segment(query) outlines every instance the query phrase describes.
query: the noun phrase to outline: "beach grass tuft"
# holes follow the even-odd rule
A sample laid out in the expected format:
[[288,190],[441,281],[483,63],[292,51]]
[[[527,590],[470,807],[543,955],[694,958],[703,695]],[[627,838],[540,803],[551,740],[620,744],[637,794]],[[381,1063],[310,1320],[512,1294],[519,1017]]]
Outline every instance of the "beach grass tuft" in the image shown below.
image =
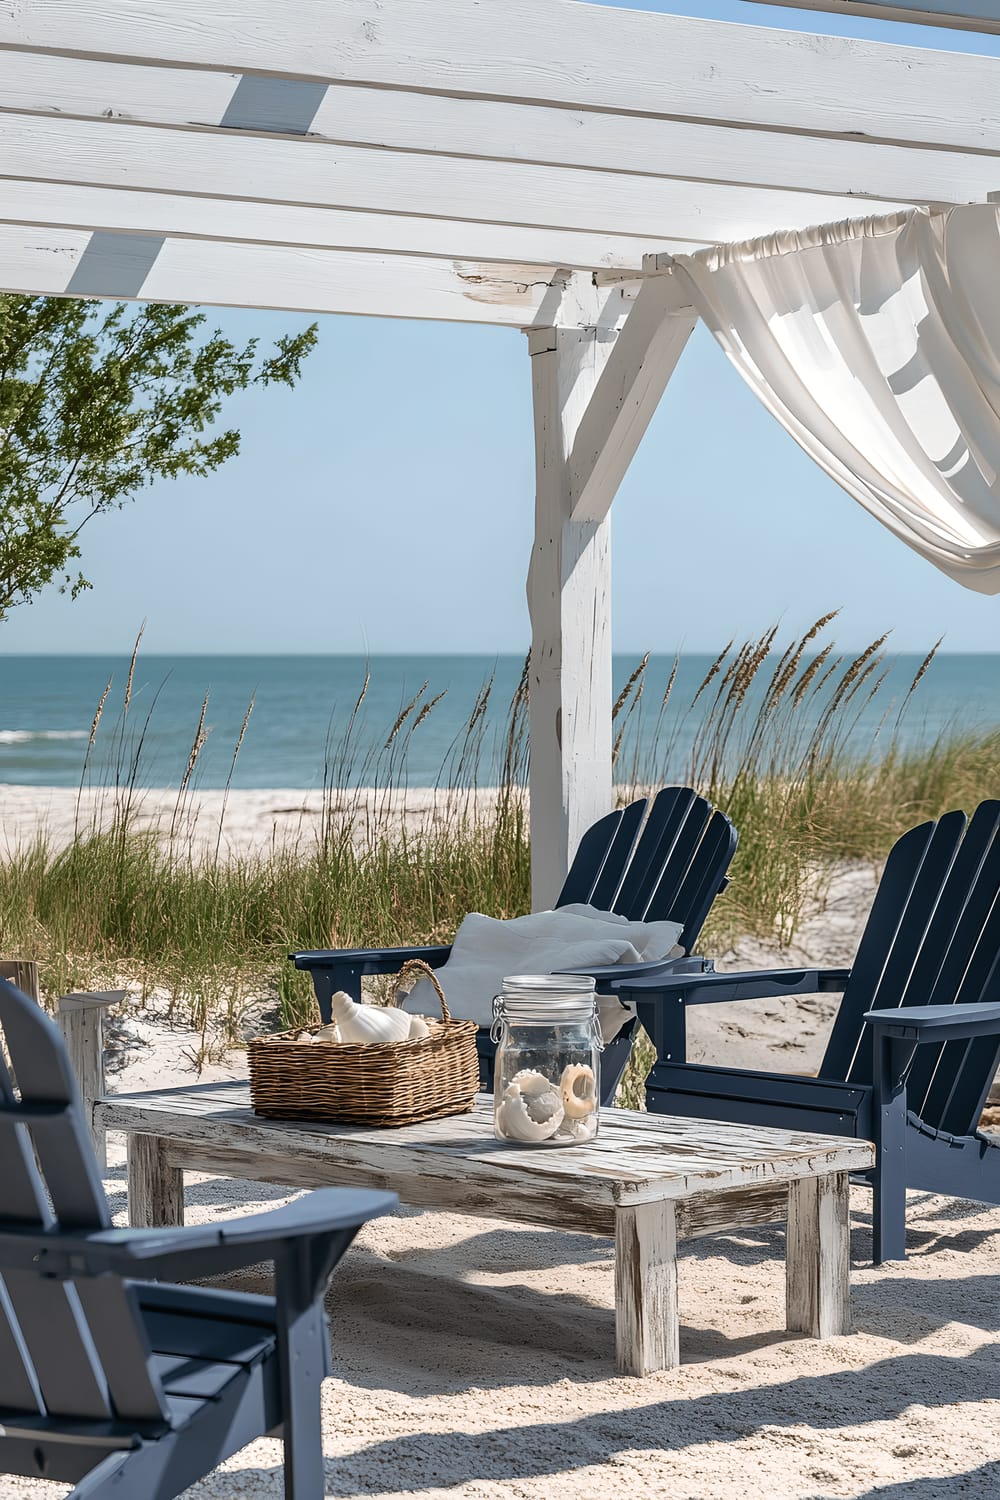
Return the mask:
[[[154,703],[136,723],[129,692],[136,655],[112,732],[116,750],[92,820],[62,849],[40,837],[0,858],[0,951],[39,959],[48,995],[122,981],[167,991],[179,1020],[237,1038],[246,1004],[271,999],[275,1021],[292,1024],[312,1014],[311,985],[285,959],[291,949],[447,942],[469,910],[510,918],[529,910],[530,866],[526,796],[528,668],[492,730],[493,679],[484,683],[439,772],[435,813],[416,828],[404,822],[408,745],[441,700],[424,685],[382,735],[362,741],[359,718],[367,677],[345,726],[327,735],[322,816],[317,834],[250,854],[223,857],[221,822],[210,854],[195,837],[197,766],[206,733],[203,707],[169,827],[159,834],[138,829]],[[699,948],[716,953],[740,932],[791,941],[811,893],[839,860],[881,861],[898,833],[953,806],[971,808],[1000,785],[1000,727],[971,734],[954,731],[919,749],[905,748],[901,727],[934,660],[930,652],[900,702],[886,692],[886,636],[846,656],[825,640],[836,617],[829,613],[782,647],[776,629],[720,651],[689,701],[677,703],[676,668],[658,704],[644,694],[648,657],[640,660],[615,705],[616,774],[621,800],[669,780],[694,785],[731,816],[741,835],[730,887],[712,911]],[[88,784],[97,727],[112,710],[110,683],[93,717],[81,785]],[[884,702],[867,742],[858,742],[862,710]],[[250,721],[251,699],[234,752],[233,768]],[[653,734],[639,732],[643,713],[654,713]]]

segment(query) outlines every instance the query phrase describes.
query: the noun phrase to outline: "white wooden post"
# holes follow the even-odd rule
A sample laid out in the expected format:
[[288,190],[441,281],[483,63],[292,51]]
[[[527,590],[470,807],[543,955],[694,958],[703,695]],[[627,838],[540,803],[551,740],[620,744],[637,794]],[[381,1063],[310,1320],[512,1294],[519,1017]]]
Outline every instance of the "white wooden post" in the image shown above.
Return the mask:
[[530,781],[533,908],[552,906],[583,831],[612,807],[611,742],[610,518],[573,520],[569,460],[577,428],[596,384],[599,366],[611,346],[600,347],[598,329],[550,329],[530,332],[536,457],[535,537],[528,579],[528,599],[532,625],[530,692]]
[[530,334],[536,460],[535,536],[527,587],[532,629],[530,692],[530,777],[533,909],[553,905],[584,831],[613,806],[611,751],[612,662],[610,552],[610,505],[697,318],[671,276],[650,263],[650,272],[622,325],[532,330]]

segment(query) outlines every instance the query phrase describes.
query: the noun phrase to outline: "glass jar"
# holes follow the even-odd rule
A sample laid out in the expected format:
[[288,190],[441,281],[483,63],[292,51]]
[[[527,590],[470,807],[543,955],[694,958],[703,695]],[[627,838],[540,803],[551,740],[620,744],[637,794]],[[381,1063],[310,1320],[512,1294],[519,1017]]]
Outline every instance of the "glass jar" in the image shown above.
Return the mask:
[[595,1139],[598,1129],[600,1091],[599,1056],[603,1044],[596,1009],[595,980],[592,976],[529,975],[504,977],[502,994],[493,999],[494,1021],[491,1036],[498,1043],[494,1080],[494,1133],[500,1141],[536,1146],[567,1146]]

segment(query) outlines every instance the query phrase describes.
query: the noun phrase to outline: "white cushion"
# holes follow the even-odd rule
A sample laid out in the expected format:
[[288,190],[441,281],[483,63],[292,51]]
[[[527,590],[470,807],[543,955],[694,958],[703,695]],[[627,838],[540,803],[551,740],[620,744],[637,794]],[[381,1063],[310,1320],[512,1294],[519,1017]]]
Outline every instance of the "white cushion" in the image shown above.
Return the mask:
[[[516,974],[546,974],[567,969],[583,969],[621,963],[637,963],[667,956],[682,931],[679,923],[635,923],[581,904],[504,921],[473,912],[461,922],[448,961],[437,971],[450,1011],[458,1019],[472,1019],[485,1028],[492,1024],[492,998],[500,992],[504,976]],[[437,997],[428,979],[418,981],[405,1002],[405,1010],[430,1015],[441,1014]],[[610,1041],[632,1012],[610,995],[599,1006],[605,1039]]]

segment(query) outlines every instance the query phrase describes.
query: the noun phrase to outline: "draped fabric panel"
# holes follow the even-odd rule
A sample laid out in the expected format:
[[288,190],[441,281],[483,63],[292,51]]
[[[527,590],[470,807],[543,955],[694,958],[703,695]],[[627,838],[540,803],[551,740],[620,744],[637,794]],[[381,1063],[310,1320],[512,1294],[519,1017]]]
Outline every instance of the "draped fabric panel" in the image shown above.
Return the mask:
[[675,273],[687,279],[693,303],[736,368],[772,414],[823,469],[895,535],[963,586],[987,594],[1000,593],[1000,208],[972,204],[941,211],[918,210],[727,245],[674,259]]

